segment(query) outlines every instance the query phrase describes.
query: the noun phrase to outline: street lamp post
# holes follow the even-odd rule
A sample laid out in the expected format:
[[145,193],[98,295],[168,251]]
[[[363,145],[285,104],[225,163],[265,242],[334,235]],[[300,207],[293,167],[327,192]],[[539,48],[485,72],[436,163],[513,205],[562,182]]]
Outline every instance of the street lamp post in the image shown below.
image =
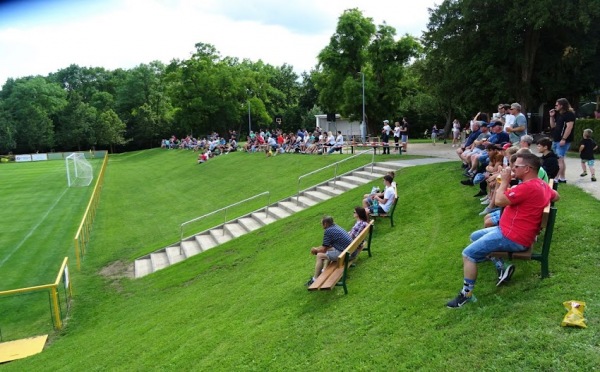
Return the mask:
[[365,129],[366,130],[365,125],[366,127],[365,118],[365,80],[364,72],[361,71],[359,72],[362,76],[362,116],[361,129],[360,127],[361,133],[361,137],[363,142],[365,141],[364,134]]
[[250,136],[251,130],[251,109],[250,102],[248,99],[247,103],[248,109],[248,123],[249,129],[248,136]]

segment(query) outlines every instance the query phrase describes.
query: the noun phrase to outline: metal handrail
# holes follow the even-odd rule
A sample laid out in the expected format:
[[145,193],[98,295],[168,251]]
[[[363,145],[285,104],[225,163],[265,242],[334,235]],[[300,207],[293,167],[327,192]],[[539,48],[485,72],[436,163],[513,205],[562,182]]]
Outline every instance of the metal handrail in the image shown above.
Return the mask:
[[[333,180],[334,178],[334,190],[336,187],[337,173],[338,169],[338,165],[341,163],[369,152],[372,150],[366,150],[356,154],[352,156],[337,162],[333,163],[321,168],[300,176],[298,177],[297,190],[297,198],[296,203],[299,204],[300,188],[300,183],[302,178],[306,177],[321,171],[330,167],[335,166],[335,170]],[[373,166],[374,162],[375,152],[373,152],[371,164],[372,164],[371,173],[373,173]]]
[[[268,200],[266,205],[265,212],[268,216],[268,208],[270,204],[270,191],[266,191],[241,201],[237,202],[204,215],[195,218],[191,220],[185,222],[180,225],[180,247],[183,240],[183,232],[184,226],[197,221],[204,218],[222,211],[225,210],[224,225],[227,221],[227,210],[231,207],[236,206],[248,201],[264,195],[268,195]],[[223,228],[223,235],[225,234],[225,230]]]

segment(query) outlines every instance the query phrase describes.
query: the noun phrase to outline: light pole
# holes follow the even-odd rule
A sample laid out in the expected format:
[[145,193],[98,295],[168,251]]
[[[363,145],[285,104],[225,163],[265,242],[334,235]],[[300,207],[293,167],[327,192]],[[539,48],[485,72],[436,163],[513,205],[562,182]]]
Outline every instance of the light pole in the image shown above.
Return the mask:
[[248,125],[249,129],[248,136],[250,136],[251,130],[251,109],[250,102],[248,99],[247,103],[248,109]]
[[361,136],[363,143],[365,140],[364,131],[366,131],[365,114],[365,78],[364,73],[362,71],[358,72],[362,75],[362,116],[361,129],[360,127],[361,132]]

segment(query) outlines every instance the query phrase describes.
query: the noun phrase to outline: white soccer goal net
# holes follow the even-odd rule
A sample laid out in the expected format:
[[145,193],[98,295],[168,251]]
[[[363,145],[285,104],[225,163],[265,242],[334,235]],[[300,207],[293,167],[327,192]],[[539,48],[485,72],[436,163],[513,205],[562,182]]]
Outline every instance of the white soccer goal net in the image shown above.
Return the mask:
[[73,153],[65,158],[67,174],[68,184],[69,187],[80,187],[89,186],[93,178],[93,169],[91,165],[85,157],[84,153]]

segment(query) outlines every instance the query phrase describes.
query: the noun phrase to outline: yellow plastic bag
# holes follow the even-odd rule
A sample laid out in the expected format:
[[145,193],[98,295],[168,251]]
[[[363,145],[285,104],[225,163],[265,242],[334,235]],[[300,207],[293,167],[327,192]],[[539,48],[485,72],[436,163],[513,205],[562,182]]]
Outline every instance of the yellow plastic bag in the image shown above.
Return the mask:
[[562,327],[569,326],[586,328],[585,319],[583,314],[585,307],[585,302],[573,300],[562,303],[568,311],[566,315],[565,315],[561,324]]

